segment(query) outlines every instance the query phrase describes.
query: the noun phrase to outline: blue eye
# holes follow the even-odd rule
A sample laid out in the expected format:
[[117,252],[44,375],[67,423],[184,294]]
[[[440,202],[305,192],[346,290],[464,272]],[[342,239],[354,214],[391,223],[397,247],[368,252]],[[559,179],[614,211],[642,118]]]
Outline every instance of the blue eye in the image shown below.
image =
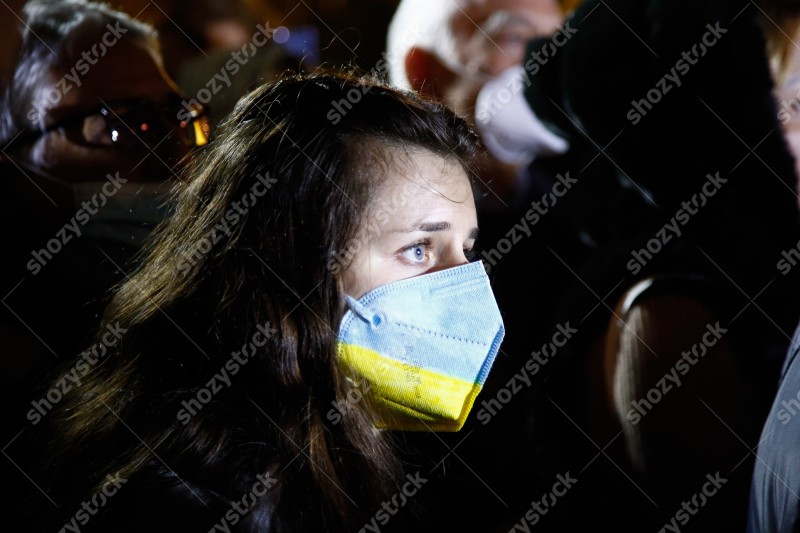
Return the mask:
[[417,243],[412,245],[411,245],[401,251],[401,257],[410,263],[419,264],[425,263],[430,258],[429,249],[430,245],[426,243]]

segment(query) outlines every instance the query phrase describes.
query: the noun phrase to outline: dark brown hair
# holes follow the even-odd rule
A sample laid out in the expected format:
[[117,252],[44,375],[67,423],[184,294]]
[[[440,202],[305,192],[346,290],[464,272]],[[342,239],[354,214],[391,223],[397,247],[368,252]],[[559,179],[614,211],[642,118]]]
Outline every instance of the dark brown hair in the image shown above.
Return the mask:
[[[358,232],[378,183],[361,170],[363,145],[419,147],[459,161],[470,174],[478,140],[463,120],[441,105],[375,82],[338,73],[291,77],[260,88],[243,98],[223,125],[217,138],[189,169],[189,184],[179,193],[175,214],[158,229],[138,271],[118,289],[104,316],[101,330],[118,325],[128,331],[53,415],[55,463],[61,469],[56,480],[65,493],[75,494],[76,480],[86,480],[75,497],[77,502],[114,471],[129,479],[151,455],[150,448],[184,480],[212,485],[221,478],[243,487],[265,472],[280,479],[278,514],[296,530],[332,530],[359,527],[393,488],[397,470],[392,450],[362,403],[343,411],[340,424],[326,417],[333,403],[342,400],[348,390],[337,366],[337,331],[345,309],[341,272],[329,269],[331,259]],[[266,325],[274,330],[263,346],[257,348],[231,382],[182,422],[178,417],[232,356]],[[251,194],[258,179],[268,190],[261,197]]]

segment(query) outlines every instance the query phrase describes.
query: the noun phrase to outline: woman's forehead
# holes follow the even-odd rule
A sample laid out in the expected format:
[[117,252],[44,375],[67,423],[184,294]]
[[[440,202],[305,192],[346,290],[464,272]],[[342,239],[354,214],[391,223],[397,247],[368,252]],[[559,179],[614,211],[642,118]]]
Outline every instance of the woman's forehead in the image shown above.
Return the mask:
[[[413,147],[390,147],[383,152],[385,164],[381,165],[382,178],[382,185],[376,193],[380,198],[390,195],[395,196],[399,193],[418,194],[421,190],[444,195],[449,197],[455,193],[459,193],[463,196],[463,190],[471,190],[471,185],[462,164],[453,156],[446,157],[423,148]],[[452,201],[466,201],[466,197],[453,197]]]
[[393,169],[387,172],[382,181],[382,185],[371,197],[369,219],[380,219],[385,227],[400,231],[423,221],[451,222],[457,226],[476,223],[475,205],[471,183],[460,163],[453,158],[447,158],[429,151],[418,151],[402,159],[406,164],[392,164]]

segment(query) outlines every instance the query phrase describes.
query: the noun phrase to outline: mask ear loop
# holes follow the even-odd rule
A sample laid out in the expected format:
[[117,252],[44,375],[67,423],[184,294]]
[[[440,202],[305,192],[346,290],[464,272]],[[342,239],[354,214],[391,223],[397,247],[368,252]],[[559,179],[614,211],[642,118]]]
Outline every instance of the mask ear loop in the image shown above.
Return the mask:
[[383,325],[385,318],[383,314],[374,312],[357,300],[348,295],[345,295],[345,299],[347,304],[356,316],[357,316],[369,324],[373,328],[377,328]]

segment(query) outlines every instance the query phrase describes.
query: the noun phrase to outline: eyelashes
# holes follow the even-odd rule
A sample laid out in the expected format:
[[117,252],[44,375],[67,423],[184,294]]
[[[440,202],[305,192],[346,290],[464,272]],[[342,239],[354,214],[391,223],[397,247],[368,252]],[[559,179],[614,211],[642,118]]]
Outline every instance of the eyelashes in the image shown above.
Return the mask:
[[[431,243],[430,239],[423,239],[405,247],[399,251],[399,257],[406,263],[414,266],[425,265],[430,260],[431,252]],[[417,252],[420,248],[424,254],[420,257]]]
[[[401,261],[412,266],[428,266],[430,263],[435,262],[433,244],[431,240],[426,238],[415,242],[404,247],[397,251],[397,255]],[[474,246],[462,248],[463,254],[469,262],[473,261],[477,255]]]

